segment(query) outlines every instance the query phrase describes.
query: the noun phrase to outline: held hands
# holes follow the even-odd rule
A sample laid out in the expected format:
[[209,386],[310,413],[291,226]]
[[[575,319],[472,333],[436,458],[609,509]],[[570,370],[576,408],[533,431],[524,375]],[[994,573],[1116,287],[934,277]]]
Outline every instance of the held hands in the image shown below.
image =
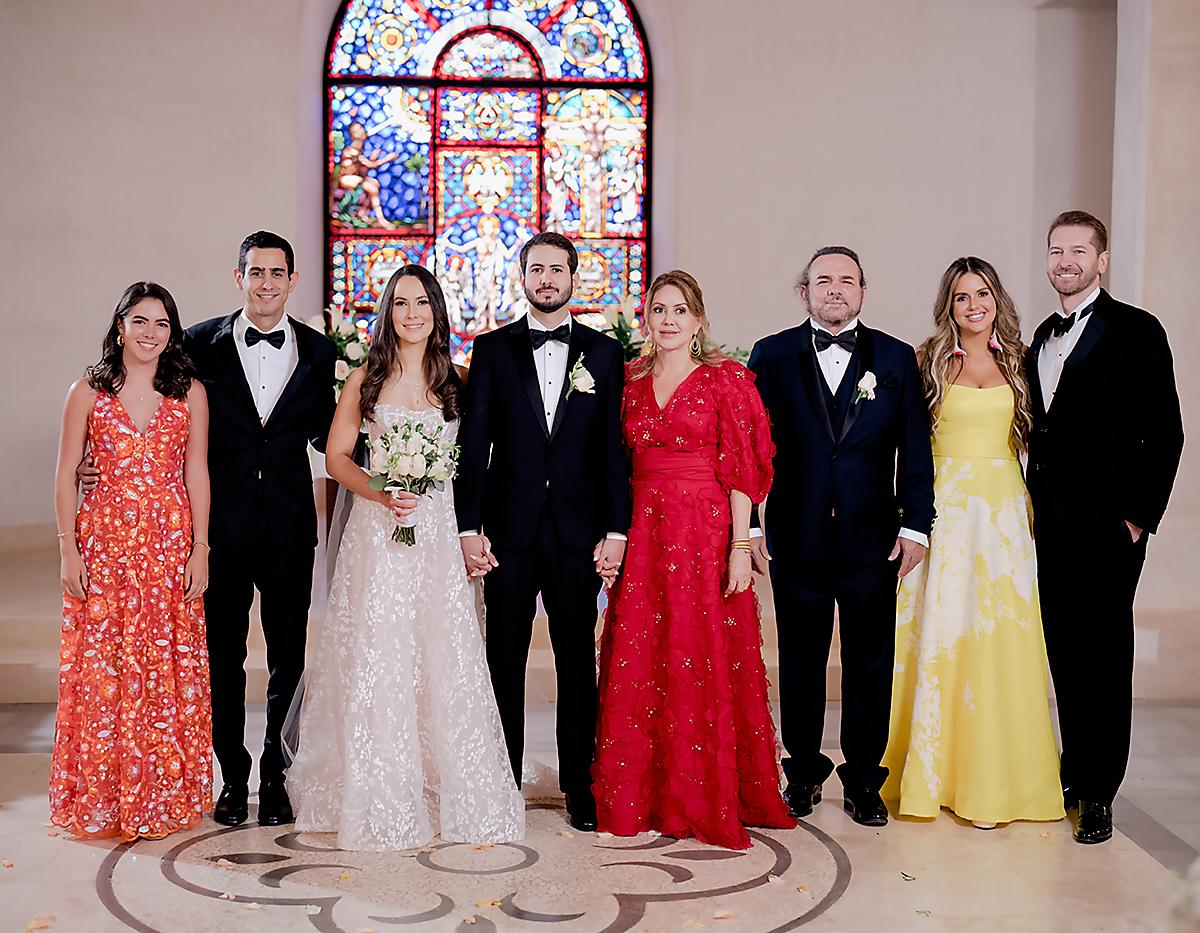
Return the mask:
[[728,569],[728,583],[724,595],[728,596],[745,591],[750,587],[752,571],[752,552],[735,547],[730,553]]
[[605,587],[611,587],[614,583],[622,563],[626,544],[626,540],[612,539],[606,537],[596,544],[593,555],[596,571],[601,578]]
[[202,597],[208,585],[208,558],[209,550],[206,545],[198,544],[193,549],[192,553],[185,565],[184,576],[186,590],[184,598],[186,602]]
[[898,537],[895,545],[888,559],[890,562],[900,558],[898,573],[898,578],[903,578],[923,560],[926,552],[926,546],[904,537]]
[[83,495],[89,494],[98,484],[100,477],[100,470],[96,467],[92,455],[88,454],[82,460],[76,470],[77,483]]
[[492,569],[498,566],[498,562],[492,553],[490,541],[485,535],[480,534],[459,537],[465,568],[469,577],[473,579],[481,578]]

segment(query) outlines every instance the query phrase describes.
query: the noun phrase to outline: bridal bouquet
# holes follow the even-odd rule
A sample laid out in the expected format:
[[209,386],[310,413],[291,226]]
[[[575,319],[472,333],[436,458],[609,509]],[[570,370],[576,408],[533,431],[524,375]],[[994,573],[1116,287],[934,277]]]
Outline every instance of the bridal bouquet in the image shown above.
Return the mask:
[[[376,491],[405,491],[424,496],[431,489],[441,490],[456,474],[460,447],[444,435],[444,427],[440,425],[432,428],[417,420],[406,420],[394,424],[376,440],[368,443],[370,453],[369,486]],[[391,539],[409,546],[415,545],[415,517],[398,522]]]

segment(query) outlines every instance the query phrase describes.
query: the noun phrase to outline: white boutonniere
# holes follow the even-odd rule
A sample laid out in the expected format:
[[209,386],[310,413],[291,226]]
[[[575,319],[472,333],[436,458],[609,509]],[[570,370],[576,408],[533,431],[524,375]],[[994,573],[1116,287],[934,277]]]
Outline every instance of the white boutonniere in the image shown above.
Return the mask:
[[569,372],[567,398],[574,390],[584,394],[595,394],[595,380],[591,373],[587,370],[584,364],[584,357],[581,355]]
[[877,381],[874,373],[867,371],[860,380],[857,385],[857,392],[855,400],[857,402],[865,400],[874,400]]

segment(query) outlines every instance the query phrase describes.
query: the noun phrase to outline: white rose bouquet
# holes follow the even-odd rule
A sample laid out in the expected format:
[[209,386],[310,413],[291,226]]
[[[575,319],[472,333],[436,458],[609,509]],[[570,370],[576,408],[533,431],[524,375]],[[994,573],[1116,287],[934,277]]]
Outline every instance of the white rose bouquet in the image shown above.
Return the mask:
[[[339,396],[347,378],[351,371],[366,362],[370,346],[370,333],[364,322],[361,327],[355,320],[353,315],[344,313],[341,308],[336,306],[325,310],[324,314],[314,316],[306,322],[315,329],[325,334],[334,342],[337,355],[335,363],[335,394]],[[328,327],[326,327],[326,313],[328,317]]]
[[[456,475],[460,447],[445,436],[442,424],[432,428],[417,420],[405,420],[394,424],[375,441],[368,443],[370,454],[370,488],[379,491],[404,491],[424,496],[431,489],[440,489]],[[393,530],[392,540],[410,546],[415,544],[415,519],[411,516]]]

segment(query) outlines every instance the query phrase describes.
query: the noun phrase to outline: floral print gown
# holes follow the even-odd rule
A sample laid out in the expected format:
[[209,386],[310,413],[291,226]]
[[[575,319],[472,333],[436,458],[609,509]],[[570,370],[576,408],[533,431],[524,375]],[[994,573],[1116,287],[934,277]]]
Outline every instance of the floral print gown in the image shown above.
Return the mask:
[[202,599],[185,602],[184,568],[192,547],[191,512],[183,475],[190,414],[185,399],[163,398],[145,431],[139,431],[117,397],[100,391],[88,419],[89,446],[102,478],[85,498],[77,518],[76,535],[89,581],[84,601],[64,594],[58,704],[49,792],[53,824],[87,837],[156,838],[199,823],[212,800],[210,687]]
[[752,590],[724,597],[731,540],[730,491],[737,489],[761,503],[771,483],[773,450],[768,419],[749,371],[734,361],[696,368],[660,409],[650,376],[627,382],[623,403],[623,435],[633,458],[633,516],[623,574],[612,594],[600,648],[600,715],[593,778],[600,830],[626,836],[649,830],[732,848],[748,848],[751,842],[744,825],[790,828],[795,825],[779,791],[778,746],[768,701],[757,600]]

